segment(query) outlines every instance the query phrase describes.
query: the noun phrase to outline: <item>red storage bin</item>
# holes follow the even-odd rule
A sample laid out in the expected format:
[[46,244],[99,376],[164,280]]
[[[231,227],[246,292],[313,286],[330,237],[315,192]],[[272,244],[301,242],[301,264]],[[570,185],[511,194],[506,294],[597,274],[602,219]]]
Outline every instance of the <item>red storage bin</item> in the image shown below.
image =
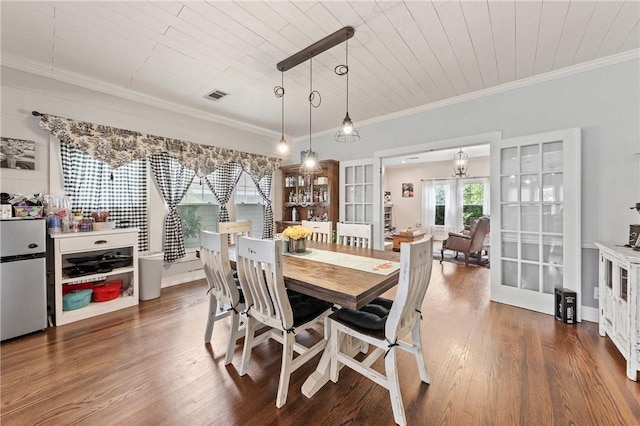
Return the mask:
[[71,284],[66,284],[62,286],[62,294],[65,295],[78,290],[91,289],[95,288],[94,287],[94,282],[87,282],[83,283]]
[[115,299],[119,296],[123,285],[123,280],[116,280],[112,281],[106,282],[103,284],[93,286],[92,302],[103,302]]

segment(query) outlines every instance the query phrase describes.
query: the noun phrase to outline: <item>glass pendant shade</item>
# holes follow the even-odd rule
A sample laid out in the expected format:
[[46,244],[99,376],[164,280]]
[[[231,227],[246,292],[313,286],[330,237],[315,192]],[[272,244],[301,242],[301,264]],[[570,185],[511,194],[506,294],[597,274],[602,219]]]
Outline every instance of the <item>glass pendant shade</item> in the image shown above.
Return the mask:
[[300,173],[313,175],[322,173],[322,169],[318,162],[316,153],[312,149],[312,108],[314,105],[314,101],[316,94],[319,96],[318,92],[313,90],[313,60],[311,57],[310,62],[310,93],[308,98],[309,102],[309,150],[303,152],[302,163],[300,169]]
[[277,148],[278,152],[282,154],[288,154],[289,150],[289,146],[284,134],[282,134],[279,142]]
[[336,74],[341,75],[346,75],[347,79],[346,96],[346,114],[340,127],[334,137],[334,141],[342,143],[350,143],[360,141],[360,136],[358,131],[354,129],[353,123],[348,113],[349,105],[348,95],[349,91],[349,77],[348,54],[348,39],[346,42],[346,58],[345,65],[338,65],[335,70]]
[[284,84],[284,71],[281,74],[282,79],[281,86],[276,86],[274,89],[274,93],[276,97],[281,99],[281,137],[277,146],[278,153],[285,155],[289,153],[289,145],[284,135],[284,97],[285,93]]
[[313,175],[322,173],[322,168],[319,164],[316,153],[310,149],[310,150],[304,152],[304,159],[300,168],[300,173]]
[[453,163],[454,175],[453,177],[464,177],[468,176],[467,172],[469,163],[469,159],[468,154],[464,153],[461,148],[458,153],[454,157]]
[[353,123],[347,112],[341,126],[335,135],[334,140],[338,142],[345,143],[349,143],[356,142],[361,139],[358,131],[354,129]]

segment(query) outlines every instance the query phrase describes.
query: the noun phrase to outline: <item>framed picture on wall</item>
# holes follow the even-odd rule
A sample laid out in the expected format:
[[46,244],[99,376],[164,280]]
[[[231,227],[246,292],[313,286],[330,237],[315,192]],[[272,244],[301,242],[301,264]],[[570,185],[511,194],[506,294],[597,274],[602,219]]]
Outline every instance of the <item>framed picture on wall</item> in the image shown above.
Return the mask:
[[36,143],[33,141],[10,138],[0,137],[0,168],[31,170],[35,170],[36,162]]
[[414,196],[413,183],[402,183],[402,197],[404,198],[408,197],[412,197]]

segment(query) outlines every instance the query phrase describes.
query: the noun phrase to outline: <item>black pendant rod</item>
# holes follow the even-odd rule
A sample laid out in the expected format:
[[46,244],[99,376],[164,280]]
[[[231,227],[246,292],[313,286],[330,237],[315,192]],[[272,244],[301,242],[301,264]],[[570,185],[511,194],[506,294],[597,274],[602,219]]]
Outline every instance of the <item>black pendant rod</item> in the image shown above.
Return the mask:
[[306,48],[284,60],[277,64],[277,69],[282,72],[286,71],[300,64],[354,36],[355,31],[353,27],[347,26],[314,43]]

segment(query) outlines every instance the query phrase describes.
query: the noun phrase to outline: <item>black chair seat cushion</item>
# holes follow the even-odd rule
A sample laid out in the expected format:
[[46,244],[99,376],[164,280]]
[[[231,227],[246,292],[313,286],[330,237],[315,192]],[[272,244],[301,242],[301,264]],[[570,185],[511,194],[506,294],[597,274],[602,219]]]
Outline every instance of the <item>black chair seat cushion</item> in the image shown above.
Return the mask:
[[384,331],[386,323],[393,301],[382,298],[377,298],[358,310],[343,308],[335,312],[331,317],[346,325],[353,326],[352,328],[370,331]]
[[239,279],[236,277],[234,278],[239,294],[239,303],[243,304],[245,301],[244,295],[241,287]]
[[294,319],[294,327],[295,327],[310,321],[331,307],[332,304],[313,297],[296,292],[291,290],[287,290],[287,293],[292,310]]

